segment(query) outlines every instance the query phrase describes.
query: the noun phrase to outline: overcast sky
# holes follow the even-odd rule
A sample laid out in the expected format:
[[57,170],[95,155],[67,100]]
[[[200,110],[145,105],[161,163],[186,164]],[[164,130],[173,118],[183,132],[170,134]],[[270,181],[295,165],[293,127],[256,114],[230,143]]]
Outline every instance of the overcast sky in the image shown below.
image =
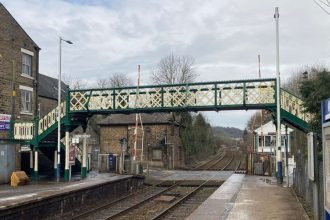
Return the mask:
[[[57,78],[58,70],[58,40],[59,36],[72,41],[75,45],[63,45],[63,64],[62,72],[92,83],[98,78],[104,78],[115,72],[127,73],[135,81],[137,65],[140,64],[142,69],[142,84],[149,84],[149,77],[152,70],[161,58],[171,53],[179,55],[189,55],[195,59],[195,67],[200,75],[198,81],[228,80],[258,78],[257,54],[261,54],[261,67],[262,77],[275,77],[275,31],[274,10],[277,5],[280,11],[280,47],[281,75],[284,80],[292,74],[305,66],[318,65],[330,66],[330,16],[324,12],[311,0],[280,0],[276,1],[246,0],[216,0],[212,1],[204,0],[168,0],[164,1],[148,0],[96,0],[92,1],[84,0],[0,0],[31,37],[42,49],[40,53],[40,72]],[[230,126],[243,128],[253,111],[229,111],[231,112],[210,113],[206,114],[213,125]]]

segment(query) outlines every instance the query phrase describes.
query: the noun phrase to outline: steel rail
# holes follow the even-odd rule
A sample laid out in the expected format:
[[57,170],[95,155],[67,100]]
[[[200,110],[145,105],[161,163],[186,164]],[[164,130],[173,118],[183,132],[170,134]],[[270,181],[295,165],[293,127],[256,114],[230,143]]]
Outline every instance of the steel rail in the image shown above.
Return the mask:
[[192,170],[198,170],[202,167],[207,165],[215,161],[216,161],[225,154],[225,153],[224,149],[220,154],[215,156],[215,157],[210,160],[199,165],[193,168]]
[[110,216],[104,219],[110,219],[115,218],[123,214],[123,213],[136,208],[137,207],[138,207],[149,201],[154,198],[161,194],[170,190],[180,185],[182,181],[179,181],[177,182],[171,186],[151,196],[150,196],[143,200],[125,209],[118,212],[113,215]]
[[164,210],[163,211],[152,218],[151,219],[151,220],[155,220],[160,218],[167,214],[169,211],[176,207],[180,204],[186,200],[190,197],[192,196],[206,184],[213,179],[213,178],[216,175],[212,176],[212,177],[205,181],[189,193],[171,205]]
[[106,209],[104,208],[109,207],[114,205],[117,203],[122,201],[139,193],[142,193],[143,191],[150,190],[155,188],[163,183],[168,182],[167,180],[156,184],[140,190],[138,190],[127,195],[105,204],[89,210],[78,215],[73,216],[75,217],[70,218],[70,220],[79,219],[80,219],[83,217],[85,217],[94,213],[99,210]]
[[232,151],[231,150],[232,156],[230,160],[224,167],[220,169],[222,171],[228,167],[229,165],[229,163],[230,165],[234,158],[234,155]]

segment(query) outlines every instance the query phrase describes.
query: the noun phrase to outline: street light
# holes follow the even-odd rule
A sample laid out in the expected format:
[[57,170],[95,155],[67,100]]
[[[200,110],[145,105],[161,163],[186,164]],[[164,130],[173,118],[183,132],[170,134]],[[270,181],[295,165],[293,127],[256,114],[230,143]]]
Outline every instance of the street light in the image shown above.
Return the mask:
[[275,9],[275,13],[274,17],[275,19],[276,39],[276,88],[276,96],[277,110],[276,108],[277,116],[277,132],[276,151],[277,171],[277,181],[278,185],[283,183],[282,166],[282,161],[281,140],[281,115],[280,110],[281,112],[280,91],[280,75],[279,46],[279,9],[277,6]]
[[63,41],[69,44],[73,44],[71,41],[63,39],[62,37],[59,37],[59,68],[58,87],[58,104],[57,108],[58,126],[58,131],[57,156],[57,173],[56,171],[57,181],[61,180],[60,179],[60,147],[61,123],[61,51],[62,41]]

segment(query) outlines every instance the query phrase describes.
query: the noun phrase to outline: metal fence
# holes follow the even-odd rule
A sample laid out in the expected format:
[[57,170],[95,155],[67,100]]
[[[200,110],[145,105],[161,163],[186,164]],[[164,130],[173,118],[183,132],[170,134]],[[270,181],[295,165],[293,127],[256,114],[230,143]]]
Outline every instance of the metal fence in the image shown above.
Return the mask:
[[316,169],[315,181],[310,180],[308,176],[308,163],[307,158],[305,158],[300,154],[296,154],[296,167],[293,171],[293,187],[297,195],[303,198],[306,203],[307,207],[311,209],[311,214],[315,213],[316,209],[318,210],[318,217],[313,219],[323,219],[323,209],[324,205],[323,190],[324,192],[323,185],[323,164],[320,160]]

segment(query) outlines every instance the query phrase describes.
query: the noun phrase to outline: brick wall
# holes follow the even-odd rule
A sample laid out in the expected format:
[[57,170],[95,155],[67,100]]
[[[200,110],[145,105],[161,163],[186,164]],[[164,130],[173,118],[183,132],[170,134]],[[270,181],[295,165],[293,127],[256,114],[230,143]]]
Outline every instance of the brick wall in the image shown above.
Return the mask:
[[[1,23],[0,38],[0,53],[2,57],[0,61],[0,113],[7,114],[12,114],[13,105],[14,107],[15,119],[19,120],[30,121],[34,118],[35,112],[37,93],[36,87],[38,67],[38,47],[30,38],[4,7],[0,3],[0,19]],[[19,85],[29,87],[33,89],[32,96],[32,114],[21,114],[21,93],[19,89]],[[26,77],[22,76],[22,55],[21,48],[25,49],[34,53],[32,60],[32,77]],[[16,91],[16,96],[14,100],[14,106],[12,103],[12,98],[13,84]],[[0,139],[8,138],[8,133],[2,131],[0,134]],[[14,72],[11,70],[14,65]]]

